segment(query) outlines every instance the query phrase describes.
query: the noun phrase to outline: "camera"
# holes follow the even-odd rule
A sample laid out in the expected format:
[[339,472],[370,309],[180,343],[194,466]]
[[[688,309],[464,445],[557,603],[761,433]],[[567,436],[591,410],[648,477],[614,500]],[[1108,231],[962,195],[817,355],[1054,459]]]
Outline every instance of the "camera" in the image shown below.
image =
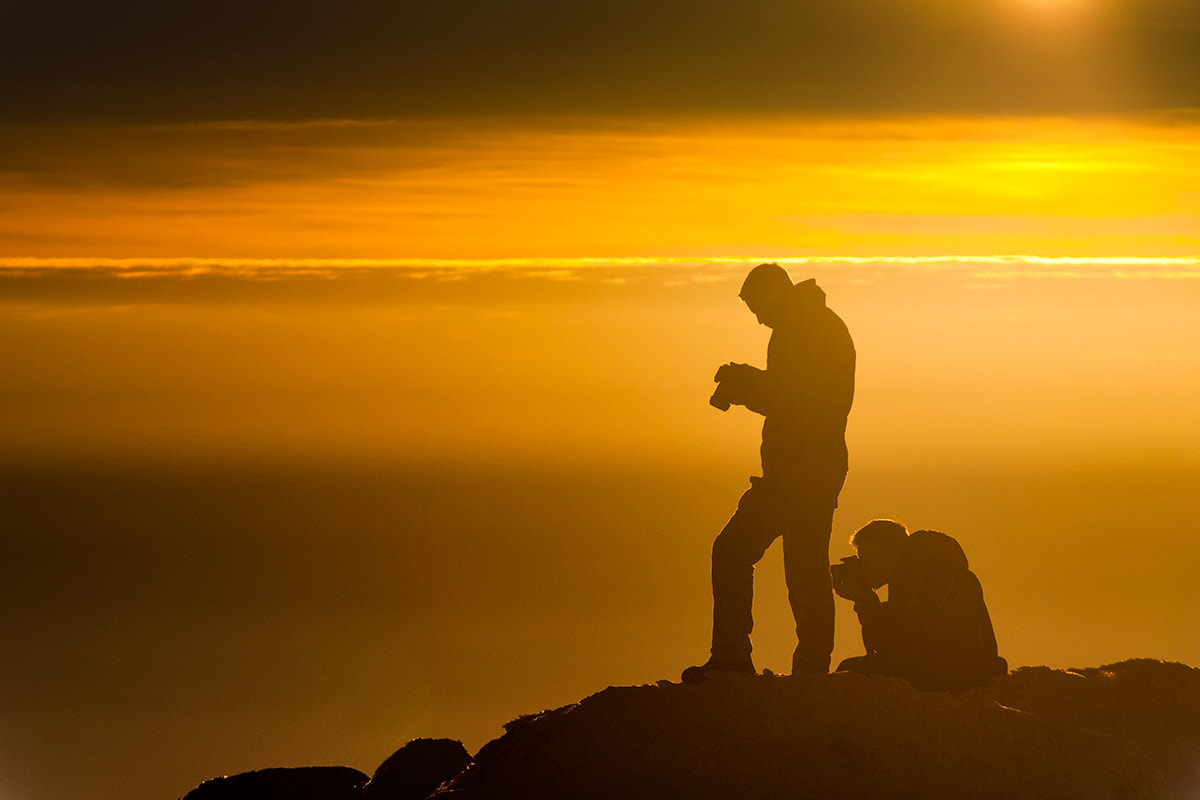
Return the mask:
[[831,565],[830,570],[834,591],[843,597],[848,597],[842,590],[847,589],[856,594],[855,589],[861,590],[865,588],[869,588],[869,584],[862,571],[862,565],[860,559],[856,556],[842,557],[840,563]]
[[728,411],[735,399],[735,395],[731,388],[735,378],[734,364],[723,364],[716,372],[714,379],[718,384],[709,401],[710,405],[722,411]]
[[723,383],[718,385],[709,400],[710,405],[722,411],[728,411],[732,403],[733,395]]

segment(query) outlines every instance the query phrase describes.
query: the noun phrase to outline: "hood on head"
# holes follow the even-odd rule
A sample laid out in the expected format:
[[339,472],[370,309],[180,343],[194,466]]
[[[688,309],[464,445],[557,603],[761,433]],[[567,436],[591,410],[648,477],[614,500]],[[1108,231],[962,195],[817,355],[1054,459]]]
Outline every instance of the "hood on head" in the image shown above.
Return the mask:
[[802,307],[823,307],[826,303],[826,294],[816,283],[815,278],[810,278],[793,285],[793,296],[798,304]]
[[959,569],[969,569],[968,560],[960,544],[953,538],[943,533],[929,530],[920,530],[911,532],[908,538],[908,546],[913,550],[922,554],[923,558],[940,562],[947,567]]

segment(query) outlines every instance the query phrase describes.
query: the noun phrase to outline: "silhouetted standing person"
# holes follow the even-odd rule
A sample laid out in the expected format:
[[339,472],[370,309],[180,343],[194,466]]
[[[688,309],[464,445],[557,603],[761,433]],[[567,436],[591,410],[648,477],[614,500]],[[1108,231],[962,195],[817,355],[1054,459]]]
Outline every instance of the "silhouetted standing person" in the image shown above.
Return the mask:
[[739,295],[761,323],[772,329],[765,371],[743,364],[725,364],[717,373],[718,386],[711,402],[720,409],[736,403],[764,416],[761,451],[762,477],[752,477],[735,513],[715,540],[712,553],[713,625],[711,656],[705,664],[684,670],[683,681],[693,683],[707,680],[715,673],[755,674],[751,653],[753,568],[776,538],[783,538],[785,573],[798,639],[792,662],[792,672],[827,673],[834,638],[834,605],[830,582],[828,554],[833,515],[848,468],[845,429],[854,389],[855,350],[845,323],[825,305],[825,294],[812,279],[793,285],[786,271],[774,263],[757,265],[746,278]]

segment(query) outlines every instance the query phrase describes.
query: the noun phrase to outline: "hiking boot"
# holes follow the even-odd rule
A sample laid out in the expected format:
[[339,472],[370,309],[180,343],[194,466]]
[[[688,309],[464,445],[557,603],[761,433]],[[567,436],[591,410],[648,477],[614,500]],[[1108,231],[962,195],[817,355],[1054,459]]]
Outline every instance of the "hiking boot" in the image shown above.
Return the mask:
[[757,674],[753,664],[749,660],[742,662],[735,662],[721,661],[711,657],[705,664],[688,668],[683,671],[681,679],[683,683],[692,684],[697,684],[716,679],[718,680],[731,677],[753,676]]

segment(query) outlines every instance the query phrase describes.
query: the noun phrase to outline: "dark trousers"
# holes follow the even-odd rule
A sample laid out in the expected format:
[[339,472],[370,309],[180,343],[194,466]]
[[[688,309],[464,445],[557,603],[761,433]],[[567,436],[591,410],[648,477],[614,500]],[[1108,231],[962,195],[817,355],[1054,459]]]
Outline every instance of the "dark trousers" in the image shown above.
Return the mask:
[[795,622],[798,643],[793,656],[792,672],[827,672],[834,643],[834,609],[828,555],[833,515],[845,473],[819,479],[803,491],[786,495],[774,489],[763,479],[751,478],[751,488],[742,495],[736,511],[714,542],[712,554],[713,618],[712,657],[723,662],[743,663],[750,662],[754,566],[773,542],[782,536],[786,584]]
[[1007,673],[1007,662],[1002,658],[985,654],[972,654],[956,653],[951,649],[932,646],[893,656],[877,653],[844,659],[837,670],[901,678],[907,681],[916,689],[924,691],[959,692],[987,684],[994,678]]

